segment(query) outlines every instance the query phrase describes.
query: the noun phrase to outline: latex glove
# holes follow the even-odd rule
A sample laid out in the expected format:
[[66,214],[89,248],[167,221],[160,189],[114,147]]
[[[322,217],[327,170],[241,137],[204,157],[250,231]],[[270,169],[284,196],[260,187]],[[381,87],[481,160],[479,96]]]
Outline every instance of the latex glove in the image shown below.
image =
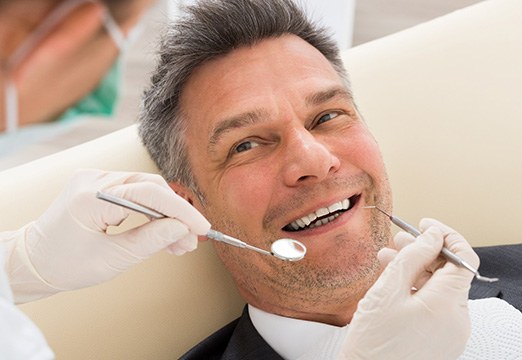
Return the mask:
[[[423,234],[415,240],[413,236],[403,232],[396,234],[395,241],[401,252],[389,249],[382,249],[378,257],[385,262],[390,261],[382,274],[360,302],[349,327],[340,358],[346,359],[455,359],[463,352],[470,333],[470,322],[468,310],[468,291],[474,274],[449,262],[440,261],[439,254],[443,244],[471,265],[478,267],[479,262],[478,257],[463,237],[447,226],[432,219],[424,219],[419,226]],[[412,291],[414,285],[419,291]]]
[[[111,279],[159,251],[166,248],[178,255],[195,249],[197,245],[197,235],[205,235],[211,227],[208,221],[191,205],[173,192],[161,176],[142,173],[108,172],[95,170],[85,170],[77,173],[66,188],[43,215],[36,221],[9,235],[7,271],[16,303],[29,301],[53,294],[59,291],[77,289],[97,284]],[[151,221],[141,226],[116,235],[107,235],[106,230],[111,225],[119,225],[132,211],[95,198],[97,191],[102,191],[140,203],[175,219],[168,218]]]

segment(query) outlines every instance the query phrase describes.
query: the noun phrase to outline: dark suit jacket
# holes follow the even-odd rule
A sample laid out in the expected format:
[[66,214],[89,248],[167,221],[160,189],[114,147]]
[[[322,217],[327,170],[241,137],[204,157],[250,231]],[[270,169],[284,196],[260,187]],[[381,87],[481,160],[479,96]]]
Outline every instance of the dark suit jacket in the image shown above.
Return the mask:
[[470,292],[470,299],[476,299],[492,297],[496,297],[504,300],[522,312],[522,244],[513,245],[493,246],[476,248],[474,249],[479,256],[481,261],[479,269],[480,274],[489,277],[498,277],[500,281],[493,283],[487,283],[473,280]]
[[[183,356],[181,360],[259,360],[278,360],[282,359],[263,339],[254,327],[249,316],[247,307],[244,308],[242,316],[215,333],[196,346]],[[469,298],[474,299],[496,297],[503,299],[518,309],[522,311],[522,244],[516,245],[494,246],[475,249],[481,259],[480,272],[483,276],[497,277],[501,279],[495,283],[486,283],[473,280]]]
[[225,360],[283,360],[264,340],[259,334],[253,325],[249,316],[247,307],[245,306],[241,317],[230,323],[206,339],[180,358],[183,360],[216,360],[220,359]]

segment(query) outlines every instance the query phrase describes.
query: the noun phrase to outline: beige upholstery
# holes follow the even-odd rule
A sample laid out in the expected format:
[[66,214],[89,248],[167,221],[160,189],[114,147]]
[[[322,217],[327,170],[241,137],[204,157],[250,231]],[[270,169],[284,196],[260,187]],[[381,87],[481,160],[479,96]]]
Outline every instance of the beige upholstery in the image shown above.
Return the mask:
[[381,146],[392,183],[396,215],[416,224],[421,217],[428,216],[437,218],[456,228],[474,245],[522,242],[520,231],[520,218],[522,214],[522,25],[522,2],[518,0],[489,0],[393,35],[352,49],[345,58],[352,79],[356,102]]
[[[440,219],[460,230],[475,245],[520,242],[518,224],[522,195],[519,186],[522,182],[522,144],[519,139],[522,132],[522,28],[519,20],[522,16],[522,3],[518,0],[492,0],[350,50],[345,56],[359,107],[382,147],[395,193],[396,214],[414,223],[421,217],[429,215]],[[205,243],[195,252],[180,258],[161,253],[109,283],[83,290],[61,294],[21,307],[42,328],[59,359],[173,359],[211,332],[238,315],[242,305],[229,277],[216,259],[209,245]],[[0,173],[0,188],[2,203],[0,230],[14,229],[37,217],[58,193],[76,168],[91,167],[111,170],[156,171],[137,140],[133,126],[94,141],[32,163]]]

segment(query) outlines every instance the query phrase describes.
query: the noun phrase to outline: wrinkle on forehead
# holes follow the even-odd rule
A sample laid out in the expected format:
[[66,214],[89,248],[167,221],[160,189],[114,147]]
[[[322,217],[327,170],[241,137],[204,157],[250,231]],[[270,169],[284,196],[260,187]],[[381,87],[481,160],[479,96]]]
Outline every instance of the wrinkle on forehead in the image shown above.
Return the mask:
[[306,96],[305,101],[308,106],[315,106],[320,105],[332,99],[337,97],[341,98],[345,98],[347,100],[352,101],[353,99],[352,95],[350,91],[344,87],[335,87],[321,91],[315,92]]

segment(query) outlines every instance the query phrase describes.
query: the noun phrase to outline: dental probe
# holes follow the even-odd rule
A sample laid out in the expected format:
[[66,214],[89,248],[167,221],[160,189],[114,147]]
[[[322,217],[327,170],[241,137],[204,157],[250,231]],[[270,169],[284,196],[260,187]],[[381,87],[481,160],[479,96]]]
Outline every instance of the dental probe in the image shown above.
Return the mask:
[[[248,244],[240,240],[212,229],[210,229],[206,235],[208,238],[234,246],[241,248],[249,249],[265,255],[274,256],[282,260],[293,261],[297,261],[303,259],[306,253],[306,249],[305,245],[298,241],[293,239],[279,239],[273,242],[271,248],[271,252],[256,247]],[[155,219],[167,218],[167,216],[152,209],[126,199],[102,192],[97,192],[96,196],[97,198],[143,214]]]
[[[488,282],[495,282],[499,280],[498,278],[491,278],[480,275],[477,269],[474,268],[461,258],[453,253],[444,246],[441,251],[444,256],[450,261],[456,265],[461,266],[474,273],[476,279],[481,281]],[[392,223],[415,237],[421,236],[421,232],[411,225],[407,223],[401,219],[395,216],[393,216],[376,206],[366,206],[363,208],[375,209],[386,215],[390,219]]]

